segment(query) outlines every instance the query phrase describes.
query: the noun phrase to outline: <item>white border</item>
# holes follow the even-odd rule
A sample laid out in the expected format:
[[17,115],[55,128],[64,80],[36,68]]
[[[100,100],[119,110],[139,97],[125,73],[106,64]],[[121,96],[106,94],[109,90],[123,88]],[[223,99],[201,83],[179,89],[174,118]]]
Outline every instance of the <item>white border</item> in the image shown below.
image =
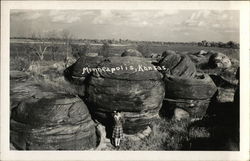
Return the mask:
[[[1,1],[1,107],[1,156],[0,160],[242,160],[249,160],[249,88],[249,60],[249,29],[249,1],[240,2],[232,1],[217,2],[215,1],[190,1],[172,1],[168,2],[158,1],[125,1],[70,1],[20,1]],[[240,90],[240,97],[241,101],[240,112],[241,117],[240,118],[240,152],[210,151],[147,151],[126,151],[122,152],[108,151],[10,151],[9,148],[9,19],[10,21],[9,13],[10,9],[204,9],[227,10],[240,10],[240,65],[241,69],[240,74],[241,85]]]

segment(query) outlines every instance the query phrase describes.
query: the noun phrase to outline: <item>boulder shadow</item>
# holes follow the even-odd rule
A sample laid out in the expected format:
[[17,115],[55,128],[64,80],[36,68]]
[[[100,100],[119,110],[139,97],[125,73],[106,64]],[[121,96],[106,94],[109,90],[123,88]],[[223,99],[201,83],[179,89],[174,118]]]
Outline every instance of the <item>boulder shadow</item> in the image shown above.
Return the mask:
[[190,138],[190,150],[215,150],[226,151],[239,151],[239,129],[240,131],[239,124],[239,104],[236,104],[232,102],[222,102],[224,103],[213,102],[208,109],[207,113],[209,115],[201,120],[194,122],[190,124],[189,129],[193,128],[194,127],[203,127],[207,129],[210,134],[209,137],[202,137]]

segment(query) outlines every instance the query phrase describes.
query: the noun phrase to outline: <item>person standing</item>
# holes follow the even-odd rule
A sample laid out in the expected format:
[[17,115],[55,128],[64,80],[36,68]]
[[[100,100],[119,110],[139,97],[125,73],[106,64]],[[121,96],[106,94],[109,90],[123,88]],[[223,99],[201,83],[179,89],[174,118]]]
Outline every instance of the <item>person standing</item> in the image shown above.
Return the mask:
[[120,142],[123,137],[123,128],[122,126],[123,120],[122,116],[120,112],[114,111],[113,120],[114,118],[114,126],[112,136],[113,142],[115,147],[119,147],[120,146]]

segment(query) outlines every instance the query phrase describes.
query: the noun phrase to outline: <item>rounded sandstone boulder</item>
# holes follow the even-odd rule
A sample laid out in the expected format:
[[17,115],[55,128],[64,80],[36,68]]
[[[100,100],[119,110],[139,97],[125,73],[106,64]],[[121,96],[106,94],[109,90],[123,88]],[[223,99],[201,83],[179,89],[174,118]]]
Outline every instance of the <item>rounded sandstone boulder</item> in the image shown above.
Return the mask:
[[116,58],[111,57],[106,61],[102,62],[99,66],[100,68],[105,67],[112,71],[100,71],[94,72],[90,79],[88,83],[88,101],[94,104],[96,108],[105,111],[114,112],[112,111],[118,110],[128,112],[135,112],[153,109],[159,108],[161,104],[165,94],[163,81],[161,80],[162,76],[153,65],[143,58],[122,57]]
[[141,53],[138,51],[134,49],[128,49],[124,51],[121,55],[121,57],[129,56],[136,57],[143,57],[142,53]]
[[[154,118],[158,117],[159,110],[162,105],[162,102],[165,94],[164,85],[162,80],[162,76],[152,64],[144,58],[134,57],[111,57],[106,59],[106,60],[99,64],[98,68],[106,70],[98,70],[93,73],[90,78],[87,87],[87,100],[93,112],[97,119],[107,123],[108,122],[112,121],[111,114],[115,111],[119,111],[123,113],[125,121],[124,125],[124,133],[136,133],[139,131],[143,131],[151,122]],[[112,126],[109,122],[107,126]]]
[[102,62],[104,58],[101,56],[94,56],[96,57],[88,56],[82,56],[73,64],[64,70],[64,75],[65,79],[74,84],[81,85],[83,85],[86,77],[92,72],[91,69],[96,68],[100,62]]
[[161,71],[165,74],[167,74],[178,77],[194,77],[194,76],[196,73],[196,69],[195,65],[188,56],[188,55],[181,54],[177,54],[174,52],[165,52],[161,55],[163,55],[163,58],[159,61],[159,65],[162,66],[163,66],[167,69],[163,71]]
[[37,98],[32,97],[24,101],[13,110],[11,118],[11,141],[18,149],[29,150],[84,150],[92,148],[96,146],[96,136],[95,125],[91,118],[86,105],[84,103],[80,98],[66,94],[58,93],[44,92],[42,96]]
[[217,88],[213,81],[208,74],[202,74],[200,73],[196,75],[195,78],[184,78],[169,76],[164,78],[165,84],[166,84],[165,88],[167,92],[166,93],[166,97],[176,99],[174,98],[187,99],[195,99],[193,100],[200,99],[207,99],[212,97],[217,90]]
[[212,54],[209,59],[209,63],[208,61],[210,67],[214,68],[218,67],[219,68],[228,68],[232,66],[232,64],[229,58],[229,57],[224,54],[218,52],[213,54]]
[[164,79],[165,83],[165,90],[166,92],[165,105],[164,107],[168,108],[164,111],[168,111],[171,113],[177,108],[182,109],[188,112],[191,118],[201,118],[206,114],[207,108],[208,108],[212,98],[216,92],[217,88],[212,79],[207,74],[203,74],[199,73],[201,74],[196,74],[195,78],[183,78],[170,76],[166,76]]

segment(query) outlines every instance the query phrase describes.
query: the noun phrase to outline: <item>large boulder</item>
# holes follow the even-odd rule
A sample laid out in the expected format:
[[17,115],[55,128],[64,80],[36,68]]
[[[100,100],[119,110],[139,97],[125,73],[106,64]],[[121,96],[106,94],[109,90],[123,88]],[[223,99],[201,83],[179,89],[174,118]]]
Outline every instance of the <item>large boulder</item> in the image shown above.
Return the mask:
[[124,127],[129,127],[124,129],[125,133],[134,133],[139,131],[144,130],[151,121],[153,119],[157,116],[163,100],[165,92],[164,89],[164,84],[162,80],[162,76],[152,64],[144,58],[134,57],[111,57],[104,61],[97,67],[101,68],[105,67],[105,70],[100,71],[100,70],[94,72],[91,76],[89,80],[87,90],[88,96],[87,100],[92,106],[94,112],[100,117],[105,118],[104,113],[110,114],[114,111],[120,111],[124,113],[125,120]]
[[216,53],[215,53],[210,56],[209,61],[209,63],[208,61],[210,67],[215,68],[228,68],[232,66],[232,64],[229,58],[229,57],[222,53],[218,53],[220,52]]
[[64,70],[64,75],[66,79],[67,80],[74,84],[81,85],[83,85],[86,77],[92,72],[91,70],[92,68],[96,68],[100,62],[102,62],[104,58],[101,56],[93,56],[95,57],[89,56],[82,56],[73,64]]
[[165,101],[166,105],[164,107],[168,108],[164,111],[169,111],[171,114],[177,108],[182,109],[188,112],[191,118],[202,118],[206,113],[206,111],[211,101],[211,99],[217,91],[217,87],[209,76],[210,75],[204,74],[198,74],[193,78],[184,78],[178,77],[168,76],[164,78],[165,84],[165,92],[166,90]]
[[128,49],[124,51],[121,55],[121,57],[129,56],[136,57],[143,57],[142,53],[141,53],[138,51],[134,49]]
[[206,65],[207,65],[209,58],[211,54],[211,51],[208,52],[203,50],[200,50],[200,51],[192,53],[188,53],[188,54],[191,59],[196,65],[197,68],[200,68],[205,66]]
[[13,108],[10,130],[11,128],[11,141],[18,149],[27,150],[84,150],[92,148],[96,146],[96,136],[95,125],[91,118],[91,117],[85,104],[80,98],[66,94],[61,93],[43,92],[43,95],[39,95],[35,98],[31,97],[21,103],[14,109]]
[[162,66],[163,66],[167,69],[162,72],[165,74],[167,74],[178,77],[194,77],[194,76],[196,73],[196,69],[195,65],[188,56],[189,55],[177,54],[174,52],[165,52],[162,54],[163,58],[159,61],[159,65]]

